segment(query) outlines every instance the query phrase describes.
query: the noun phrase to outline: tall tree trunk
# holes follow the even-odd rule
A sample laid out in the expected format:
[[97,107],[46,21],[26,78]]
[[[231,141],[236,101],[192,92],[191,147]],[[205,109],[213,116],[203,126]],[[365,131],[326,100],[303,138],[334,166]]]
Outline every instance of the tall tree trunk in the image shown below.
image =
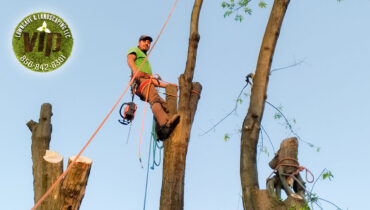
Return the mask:
[[259,189],[257,168],[256,161],[257,146],[260,128],[260,125],[263,113],[270,70],[274,52],[280,31],[281,26],[290,0],[275,0],[267,25],[260,50],[250,98],[250,105],[246,116],[243,123],[241,141],[240,171],[244,209],[249,210],[258,209],[257,204],[257,192]]
[[[188,53],[185,71],[179,78],[180,93],[178,113],[181,115],[180,121],[170,138],[166,140],[164,147],[164,160],[160,207],[161,210],[179,210],[183,209],[184,188],[185,164],[187,151],[191,129],[195,113],[202,88],[200,83],[193,82],[194,69],[195,67],[198,43],[200,38],[198,31],[198,26],[199,16],[203,0],[195,0],[191,17]],[[169,108],[172,113],[176,112],[176,101],[168,95],[167,100],[169,104]]]
[[45,164],[43,158],[45,154],[46,150],[48,150],[50,142],[52,129],[51,121],[52,111],[51,104],[45,102],[41,107],[39,122],[38,123],[31,120],[26,124],[32,133],[32,146],[31,144],[33,166],[34,186],[34,202],[36,203],[43,195],[46,191],[47,181],[44,177],[46,176],[45,170]]

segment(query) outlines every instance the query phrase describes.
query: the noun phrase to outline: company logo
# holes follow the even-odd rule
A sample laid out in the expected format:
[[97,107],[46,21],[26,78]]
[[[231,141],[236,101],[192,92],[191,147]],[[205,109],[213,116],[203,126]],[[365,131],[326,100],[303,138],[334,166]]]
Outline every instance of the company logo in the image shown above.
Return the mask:
[[13,37],[13,49],[18,60],[22,64],[27,68],[33,71],[40,72],[49,72],[54,70],[63,65],[71,54],[73,43],[73,39],[71,31],[66,22],[56,15],[49,13],[41,12],[32,14],[24,18],[18,25],[15,30]]

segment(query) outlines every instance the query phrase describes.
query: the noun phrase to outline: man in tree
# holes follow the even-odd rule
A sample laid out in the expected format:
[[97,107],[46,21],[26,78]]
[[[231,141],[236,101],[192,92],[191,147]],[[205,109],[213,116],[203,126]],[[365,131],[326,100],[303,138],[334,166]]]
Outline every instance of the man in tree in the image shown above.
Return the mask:
[[[164,140],[164,139],[168,138],[171,133],[179,122],[180,116],[176,113],[170,120],[167,114],[168,112],[165,101],[159,96],[157,91],[154,87],[166,87],[167,84],[160,81],[160,77],[156,78],[153,77],[151,67],[148,60],[146,60],[146,54],[150,47],[152,41],[152,37],[145,35],[141,35],[139,39],[137,47],[133,47],[128,50],[127,58],[127,62],[132,72],[132,76],[135,76],[134,81],[134,89],[135,94],[139,96],[141,100],[145,101],[146,99],[150,103],[153,114],[159,126],[159,129],[157,129],[158,139]],[[144,60],[146,61],[142,64]]]

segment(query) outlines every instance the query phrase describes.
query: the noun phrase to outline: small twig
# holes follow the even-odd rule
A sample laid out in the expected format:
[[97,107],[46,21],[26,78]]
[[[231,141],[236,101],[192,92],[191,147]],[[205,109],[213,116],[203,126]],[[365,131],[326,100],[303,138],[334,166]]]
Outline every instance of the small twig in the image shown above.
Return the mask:
[[[315,204],[322,210],[324,209],[316,202],[313,203]],[[312,208],[313,208],[313,207],[312,206]]]
[[312,194],[313,189],[315,186],[315,185],[320,178],[324,173],[324,172],[328,170],[325,168],[324,168],[318,177],[313,184],[311,189],[310,194]]
[[266,131],[262,125],[261,123],[262,132],[263,131],[265,133],[268,138],[269,141],[272,147],[274,155],[276,153],[274,147],[273,143],[272,143],[271,139]]
[[303,63],[304,63],[305,59],[303,59],[299,61],[294,63],[295,64],[292,64],[288,66],[277,68],[271,70],[270,73],[270,74],[274,72],[275,71],[283,70],[286,69],[294,67],[299,65]]
[[318,197],[318,199],[326,202],[336,207],[337,209],[342,210],[340,207],[330,201],[327,200],[322,198]]
[[272,107],[277,111],[278,111],[280,115],[284,118],[285,122],[292,134],[296,136],[298,140],[302,141],[302,142],[307,144],[308,145],[312,146],[314,145],[310,143],[305,141],[293,130],[292,126],[289,122],[289,121],[285,115],[275,106],[268,101],[266,100],[265,102]]
[[[290,175],[292,174],[280,173],[283,175],[292,177],[309,195],[310,197],[312,194],[312,188],[310,192],[308,192],[307,188],[294,176]],[[324,201],[336,207],[337,209],[342,210],[341,208],[332,202],[322,198],[318,197],[316,198],[323,201]],[[324,209],[322,207],[315,202],[314,202],[320,209]],[[321,173],[317,180],[319,179],[322,174]],[[311,207],[312,209],[312,204]],[[312,201],[311,203],[313,203]]]
[[244,90],[248,85],[250,83],[246,82],[248,83],[243,87],[238,96],[236,100],[236,102],[234,108],[224,117],[220,120],[214,125],[210,128],[201,134],[199,135],[202,136],[208,133],[214,129],[223,121],[228,117],[234,112],[236,111],[237,107],[240,97]]

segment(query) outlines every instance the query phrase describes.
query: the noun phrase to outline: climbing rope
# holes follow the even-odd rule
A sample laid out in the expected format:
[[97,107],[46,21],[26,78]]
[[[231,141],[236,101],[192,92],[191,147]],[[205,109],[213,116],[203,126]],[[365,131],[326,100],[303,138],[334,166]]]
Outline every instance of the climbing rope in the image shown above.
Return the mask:
[[[307,182],[310,183],[312,183],[314,180],[314,176],[312,172],[310,170],[303,166],[300,166],[297,160],[293,158],[285,158],[281,160],[280,160],[277,165],[274,169],[274,170],[270,175],[268,178],[268,179],[271,178],[272,175],[277,172],[280,167],[283,166],[298,168],[297,169],[289,175],[292,176],[292,177],[299,174],[299,172],[303,171],[304,169],[306,172],[305,177]],[[293,161],[296,163],[294,164],[287,164],[281,162],[286,161],[288,160]],[[308,174],[310,174],[312,179],[310,181],[308,178]]]
[[[155,166],[160,166],[162,157],[161,156],[163,147],[164,149],[163,143],[162,141],[162,145],[159,145],[159,140],[158,142],[156,131],[156,126],[155,121],[153,118],[153,123],[151,135],[151,139],[154,143],[153,148],[153,160],[152,164],[151,169],[154,170]],[[159,149],[159,160],[160,161],[156,162],[156,154],[157,154],[156,150]]]
[[[147,190],[148,185],[149,183],[148,179],[149,177],[149,166],[151,153],[152,147],[152,142],[153,144],[153,164],[150,168],[150,169],[154,170],[154,165],[157,166],[159,166],[161,162],[161,152],[163,148],[163,144],[162,146],[159,146],[155,129],[155,120],[153,116],[153,120],[151,136],[149,148],[148,161],[146,176],[146,180],[144,198],[144,205],[143,210],[145,210],[146,206]],[[156,151],[156,150],[158,147],[160,151],[159,152],[160,156],[158,164],[155,157]]]
[[31,209],[32,210],[36,210],[36,209],[45,199],[52,191],[62,180],[66,175],[71,168],[76,162],[77,160],[85,150],[92,140],[93,139],[110,116],[113,111],[117,106],[131,85],[141,69],[144,63],[145,63],[156,44],[169,20],[177,4],[178,0],[175,0],[175,1],[166,20],[161,29],[152,46],[144,60],[136,72],[133,72],[133,76],[125,89],[113,106],[104,119],[100,124],[98,127],[84,146],[68,166],[64,172],[58,178],[47,191],[36,203]]
[[[150,157],[151,151],[152,141],[150,141],[149,149],[148,162],[147,166],[146,179],[145,191],[144,196],[144,203],[143,210],[147,209],[146,208],[146,204],[147,190],[148,185],[149,171],[149,167]],[[151,134],[151,139],[153,136],[153,134]]]
[[139,161],[141,165],[142,169],[143,167],[141,157],[141,143],[143,130],[145,117],[146,113],[146,108],[148,100],[149,93],[150,89],[150,86],[152,82],[153,76],[151,76],[149,80],[149,84],[148,82],[146,86],[145,85],[143,89],[144,91],[145,87],[147,87],[146,97],[145,100],[145,104],[144,109],[142,122],[140,134],[139,141]]

